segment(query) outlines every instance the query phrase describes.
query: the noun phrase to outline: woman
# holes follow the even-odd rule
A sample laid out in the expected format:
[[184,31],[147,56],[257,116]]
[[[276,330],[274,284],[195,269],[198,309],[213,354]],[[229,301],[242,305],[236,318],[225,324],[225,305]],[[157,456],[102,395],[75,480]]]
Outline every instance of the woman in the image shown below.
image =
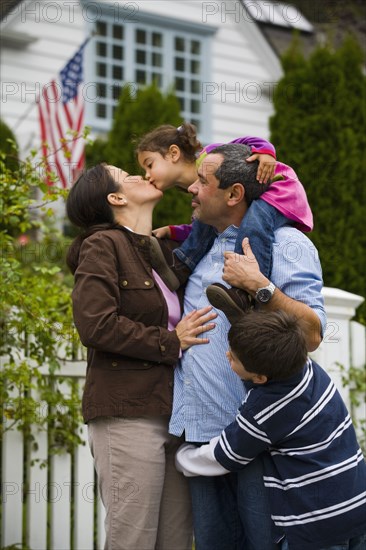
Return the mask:
[[189,496],[185,480],[175,469],[174,456],[181,440],[168,434],[168,424],[172,401],[173,371],[182,351],[193,345],[208,343],[201,335],[215,326],[211,323],[205,324],[216,316],[208,307],[194,312],[180,321],[181,312],[180,301],[176,293],[169,290],[150,264],[150,240],[153,209],[163,193],[141,177],[132,176],[113,166],[98,165],[82,175],[71,189],[67,201],[67,214],[72,223],[84,231],[71,245],[68,255],[68,263],[76,278],[72,296],[75,323],[82,342],[87,348],[87,373],[82,405],[84,420],[88,423],[90,447],[94,458],[102,498],[106,511],[106,549],[111,550],[191,550],[192,537]]

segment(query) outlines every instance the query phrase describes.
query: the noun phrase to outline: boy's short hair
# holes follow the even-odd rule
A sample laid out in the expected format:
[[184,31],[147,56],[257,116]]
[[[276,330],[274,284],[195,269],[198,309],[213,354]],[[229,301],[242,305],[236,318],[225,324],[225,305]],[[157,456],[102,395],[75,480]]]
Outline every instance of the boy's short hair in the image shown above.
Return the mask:
[[254,310],[244,314],[231,328],[228,336],[231,349],[248,372],[265,375],[268,379],[280,380],[288,378],[302,370],[306,362],[307,356],[307,348],[304,334],[295,317],[282,311],[267,312]]

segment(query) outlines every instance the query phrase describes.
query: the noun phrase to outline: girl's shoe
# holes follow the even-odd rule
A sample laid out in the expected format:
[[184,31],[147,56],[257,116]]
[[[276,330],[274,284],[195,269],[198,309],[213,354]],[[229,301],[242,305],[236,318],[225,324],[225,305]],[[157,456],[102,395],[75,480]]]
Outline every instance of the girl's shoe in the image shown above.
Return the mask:
[[221,310],[226,316],[231,324],[232,324],[243,316],[243,314],[249,311],[252,305],[251,298],[248,293],[241,289],[232,287],[229,288],[219,283],[215,283],[208,286],[206,292],[207,297],[211,304],[217,309]]

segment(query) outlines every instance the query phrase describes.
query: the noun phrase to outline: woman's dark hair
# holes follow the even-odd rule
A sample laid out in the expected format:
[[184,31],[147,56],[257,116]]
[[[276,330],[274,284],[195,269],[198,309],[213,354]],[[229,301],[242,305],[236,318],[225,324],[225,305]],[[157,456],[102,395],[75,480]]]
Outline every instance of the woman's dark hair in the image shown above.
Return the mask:
[[108,194],[118,191],[120,187],[113,177],[111,173],[104,164],[99,164],[83,172],[70,189],[66,203],[66,209],[67,215],[72,224],[83,229],[87,229],[95,225],[104,224],[109,224],[114,222],[113,213],[107,199]]
[[305,365],[307,357],[307,348],[304,333],[295,317],[283,311],[275,311],[267,312],[254,310],[244,314],[230,329],[228,336],[230,348],[248,372],[265,375],[268,379],[281,380],[288,378],[301,371]]
[[84,239],[98,230],[114,227],[115,223],[113,212],[108,202],[107,195],[120,190],[120,186],[114,179],[110,171],[105,164],[98,164],[85,172],[77,179],[71,188],[66,201],[66,213],[71,223],[75,226],[83,230],[81,234],[76,237],[69,248],[66,259],[69,268],[73,274],[78,264],[79,253],[81,245]]
[[159,152],[163,157],[167,154],[171,145],[177,145],[183,154],[186,161],[193,162],[196,160],[196,153],[202,149],[202,146],[197,137],[197,131],[195,125],[188,123],[183,123],[179,128],[169,125],[162,125],[156,128],[142,137],[137,146],[136,151],[137,154],[144,151]]

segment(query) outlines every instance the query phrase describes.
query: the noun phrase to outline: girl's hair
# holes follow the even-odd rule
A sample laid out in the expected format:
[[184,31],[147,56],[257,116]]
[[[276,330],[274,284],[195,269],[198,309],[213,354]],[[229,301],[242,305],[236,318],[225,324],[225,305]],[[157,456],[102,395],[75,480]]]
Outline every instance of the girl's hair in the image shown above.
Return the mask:
[[159,152],[163,157],[167,154],[171,145],[177,145],[183,154],[186,161],[193,162],[196,160],[196,153],[202,149],[202,146],[197,137],[197,131],[195,125],[188,123],[184,123],[178,128],[171,125],[161,125],[143,136],[138,143],[136,151],[137,154],[144,151]]
[[116,226],[112,210],[107,199],[108,194],[115,192],[120,190],[120,186],[115,180],[105,164],[98,164],[85,172],[78,178],[71,188],[66,201],[66,209],[67,215],[71,223],[82,230],[82,233],[75,238],[68,251],[66,259],[68,267],[74,273],[78,264],[80,248],[84,239],[99,230],[111,228]]

